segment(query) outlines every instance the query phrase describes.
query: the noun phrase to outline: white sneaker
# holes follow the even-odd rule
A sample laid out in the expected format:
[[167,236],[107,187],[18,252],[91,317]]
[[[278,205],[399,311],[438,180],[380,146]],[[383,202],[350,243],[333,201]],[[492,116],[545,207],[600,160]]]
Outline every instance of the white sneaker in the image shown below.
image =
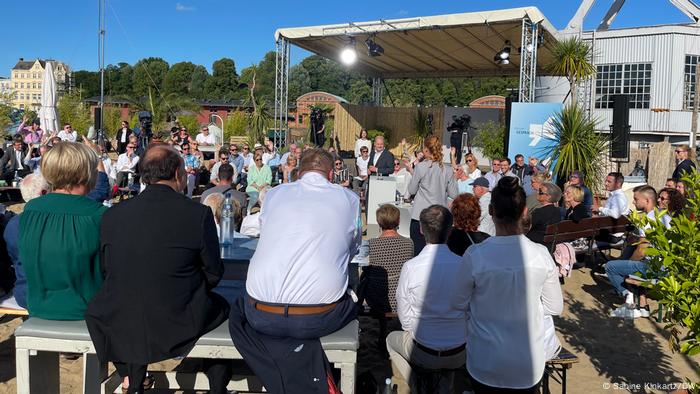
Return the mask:
[[629,316],[629,309],[627,305],[628,304],[623,304],[623,305],[617,308],[610,313],[610,317],[624,318],[628,316]]
[[634,298],[634,294],[630,292],[627,292],[625,296],[625,303],[633,306],[635,303]]
[[645,308],[640,308],[642,307],[636,309],[636,311],[639,311],[641,317],[647,318],[650,317],[650,311]]

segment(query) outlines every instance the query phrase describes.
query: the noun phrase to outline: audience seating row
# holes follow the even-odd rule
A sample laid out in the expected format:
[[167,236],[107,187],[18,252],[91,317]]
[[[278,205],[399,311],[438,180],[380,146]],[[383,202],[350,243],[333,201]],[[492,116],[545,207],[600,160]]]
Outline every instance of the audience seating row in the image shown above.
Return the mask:
[[[108,376],[107,364],[99,362],[84,321],[52,321],[29,317],[15,332],[17,380],[17,394],[55,392],[59,385],[59,353],[78,353],[83,355],[83,393],[111,393],[119,389],[121,379],[115,374]],[[340,371],[340,387],[344,393],[354,393],[359,330],[359,324],[356,319],[341,330],[320,339],[329,362]],[[193,358],[239,360],[243,358],[232,343],[227,322],[201,338],[187,356]],[[192,375],[173,372],[156,374],[156,388],[196,390],[208,390],[208,382],[203,374]],[[263,386],[253,377],[236,378],[229,384],[228,389],[241,391],[260,390]]]

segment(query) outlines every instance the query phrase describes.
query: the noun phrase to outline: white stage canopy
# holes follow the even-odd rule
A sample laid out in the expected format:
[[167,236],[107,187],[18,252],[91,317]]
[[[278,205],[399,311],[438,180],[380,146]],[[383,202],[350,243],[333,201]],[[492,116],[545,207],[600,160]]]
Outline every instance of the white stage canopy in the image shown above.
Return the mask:
[[[455,77],[482,76],[519,75],[522,55],[519,51],[525,38],[526,48],[533,37],[525,37],[525,31],[532,27],[537,30],[534,36],[540,44],[537,49],[535,63],[538,71],[551,62],[551,50],[555,41],[559,39],[559,33],[536,7],[508,9],[445,15],[304,27],[278,29],[275,34],[276,42],[285,41],[324,57],[338,60],[340,51],[354,38],[358,61],[351,67],[364,74],[382,79],[401,78]],[[493,57],[506,46],[506,41],[510,41],[511,49],[510,64],[502,65],[496,64]],[[385,50],[381,56],[370,57],[364,42],[370,37]]]

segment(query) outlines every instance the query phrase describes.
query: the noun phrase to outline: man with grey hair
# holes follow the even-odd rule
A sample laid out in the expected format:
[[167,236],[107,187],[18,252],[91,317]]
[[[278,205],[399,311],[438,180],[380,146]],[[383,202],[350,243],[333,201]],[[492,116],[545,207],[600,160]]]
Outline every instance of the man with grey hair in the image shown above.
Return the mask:
[[[7,250],[15,272],[16,280],[14,286],[13,295],[14,301],[18,306],[27,309],[27,283],[26,278],[19,256],[19,249],[18,245],[19,237],[19,225],[21,214],[13,217],[6,224],[3,237],[7,246]],[[25,202],[41,196],[49,192],[50,186],[40,173],[36,172],[28,175],[22,180],[19,186],[22,197]],[[5,300],[3,304],[10,305],[12,301]]]
[[393,173],[394,167],[394,156],[390,151],[385,149],[385,140],[383,136],[376,136],[374,140],[374,148],[370,154],[368,170],[371,175],[378,175],[387,176]]
[[420,231],[425,236],[426,245],[418,255],[404,264],[402,268],[396,292],[397,310],[403,331],[394,331],[387,336],[386,344],[394,370],[405,379],[414,393],[416,380],[411,366],[418,366],[426,369],[445,370],[441,372],[440,387],[434,392],[453,392],[453,370],[462,367],[465,362],[466,324],[467,295],[464,289],[460,288],[457,280],[462,261],[461,257],[451,252],[446,243],[453,221],[452,215],[448,209],[440,205],[432,205],[420,212]]

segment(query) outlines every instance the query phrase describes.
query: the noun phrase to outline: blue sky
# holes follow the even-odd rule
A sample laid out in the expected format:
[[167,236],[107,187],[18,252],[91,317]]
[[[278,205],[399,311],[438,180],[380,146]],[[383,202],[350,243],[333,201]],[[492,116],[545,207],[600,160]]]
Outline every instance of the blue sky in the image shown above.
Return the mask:
[[[238,70],[258,62],[267,51],[274,49],[274,32],[277,28],[444,14],[535,5],[558,28],[563,28],[579,6],[579,0],[421,0],[285,1],[269,0],[247,1],[217,0],[107,0],[107,32],[106,63],[128,62],[132,64],[142,58],[152,56],[162,57],[171,64],[181,61],[190,61],[211,68],[211,62],[222,57],[234,58]],[[39,0],[30,12],[22,0],[3,1],[0,36],[4,37],[0,59],[0,76],[8,76],[18,58],[51,58],[66,61],[75,70],[94,70],[98,69],[97,52],[97,0]],[[619,27],[688,22],[687,18],[666,0],[628,0],[612,27]],[[595,27],[613,0],[599,0],[586,20],[586,27]],[[292,47],[292,59],[295,63],[308,54],[300,49]]]

